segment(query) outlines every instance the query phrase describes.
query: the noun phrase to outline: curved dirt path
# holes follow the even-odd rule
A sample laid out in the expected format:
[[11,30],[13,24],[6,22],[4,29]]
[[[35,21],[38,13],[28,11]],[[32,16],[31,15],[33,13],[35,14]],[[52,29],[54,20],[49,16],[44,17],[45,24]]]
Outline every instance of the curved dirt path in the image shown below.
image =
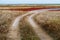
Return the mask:
[[19,23],[22,18],[30,14],[32,14],[36,12],[37,11],[31,11],[23,15],[19,16],[14,20],[13,20],[12,24],[9,28],[9,31],[7,35],[8,39],[6,40],[21,40],[20,34],[19,31]]
[[[17,17],[15,20],[13,20],[12,25],[10,26],[8,34],[7,34],[8,39],[7,40],[21,40],[21,37],[19,32],[19,23],[22,18],[24,18],[26,16],[31,14],[34,14],[30,16],[28,19],[28,21],[31,25],[35,31],[37,35],[41,38],[41,40],[43,40],[43,38],[44,38],[44,40],[47,40],[45,39],[46,37],[45,36],[47,36],[47,39],[49,38],[51,40],[51,38],[49,36],[47,36],[47,34],[43,30],[38,27],[38,25],[36,24],[32,18],[34,15],[37,15],[37,13],[39,13],[39,12],[44,12],[44,11],[47,11],[47,9],[46,10],[34,10],[34,11],[31,11],[23,15]],[[42,35],[45,35],[44,37]],[[32,23],[34,23],[32,24]],[[39,29],[38,29],[39,28]],[[38,30],[39,30],[39,31]]]
[[[32,27],[35,32],[41,40],[52,40],[54,39],[50,37],[42,28],[38,26],[38,23],[37,25],[33,18],[33,17],[38,14],[40,13],[36,13],[28,17],[28,21],[29,23]],[[43,11],[38,11],[41,12]]]
[[53,40],[53,38],[48,35],[41,27],[39,27],[38,23],[37,25],[33,18],[34,16],[42,12],[44,12],[50,10],[60,10],[60,8],[54,8],[56,9],[52,8],[54,9],[50,9],[40,10],[36,10],[35,14],[32,14],[32,15],[27,18],[29,19],[27,19],[29,23],[32,27],[35,32],[41,40]]
[[18,16],[12,23],[11,27],[9,29],[8,36],[7,34],[8,39],[6,40],[21,40],[20,34],[19,31],[19,23],[22,18],[27,15],[29,14],[25,14],[21,16]]

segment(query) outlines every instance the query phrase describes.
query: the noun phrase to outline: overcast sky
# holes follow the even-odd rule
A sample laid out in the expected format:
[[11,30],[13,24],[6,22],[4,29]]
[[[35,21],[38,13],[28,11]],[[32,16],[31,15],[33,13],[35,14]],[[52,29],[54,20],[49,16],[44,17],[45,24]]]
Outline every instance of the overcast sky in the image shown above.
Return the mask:
[[60,0],[0,0],[0,4],[60,4]]

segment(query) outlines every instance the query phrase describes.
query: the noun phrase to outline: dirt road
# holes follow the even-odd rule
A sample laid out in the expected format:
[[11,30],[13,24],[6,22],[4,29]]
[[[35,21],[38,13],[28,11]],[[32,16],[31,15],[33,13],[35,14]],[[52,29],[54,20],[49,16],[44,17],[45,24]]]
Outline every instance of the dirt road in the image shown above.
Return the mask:
[[35,32],[41,40],[52,40],[54,39],[50,37],[42,28],[38,26],[38,23],[37,25],[33,18],[33,17],[38,14],[40,13],[36,13],[28,17],[28,21],[32,27]]
[[[41,40],[53,40],[53,38],[50,37],[42,28],[39,28],[38,24],[37,25],[33,18],[34,16],[42,12],[48,11],[49,9],[43,9],[43,10],[34,10],[34,11],[29,11],[29,12],[27,12],[26,14],[17,17],[15,20],[13,20],[12,25],[10,26],[8,34],[7,34],[8,39],[7,40],[21,40],[21,36],[20,36],[21,35],[19,31],[19,24],[22,18],[23,19],[25,16],[30,15],[27,19],[28,22],[30,24],[35,32]],[[50,9],[51,10],[51,9]],[[55,10],[55,9],[54,10]],[[30,14],[31,14],[31,15]]]

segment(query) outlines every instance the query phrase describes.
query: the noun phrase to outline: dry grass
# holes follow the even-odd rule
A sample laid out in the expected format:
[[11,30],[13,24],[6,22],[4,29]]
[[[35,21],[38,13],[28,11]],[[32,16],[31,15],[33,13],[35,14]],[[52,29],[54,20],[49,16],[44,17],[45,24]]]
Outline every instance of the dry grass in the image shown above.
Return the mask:
[[38,16],[36,14],[35,21],[41,26],[42,26],[43,29],[50,35],[52,35],[50,36],[54,38],[54,40],[60,40],[60,11],[56,12],[58,11],[52,11],[54,12],[50,11],[49,11],[44,13],[43,13]]
[[36,40],[40,40],[40,39],[35,33],[30,24],[28,23],[26,18],[25,18],[21,20],[20,23],[20,29],[21,37],[22,39],[20,40]]
[[27,12],[19,11],[12,11],[4,10],[0,10],[0,40],[6,40],[6,34],[8,33],[8,29],[10,26],[12,22],[16,17],[25,13]]

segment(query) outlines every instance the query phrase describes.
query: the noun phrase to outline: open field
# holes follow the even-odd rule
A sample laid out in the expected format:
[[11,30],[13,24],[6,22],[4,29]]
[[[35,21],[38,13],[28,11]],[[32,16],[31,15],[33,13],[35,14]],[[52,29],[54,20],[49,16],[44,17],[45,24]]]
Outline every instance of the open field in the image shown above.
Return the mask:
[[0,6],[1,11],[2,10],[10,10],[21,11],[29,11],[33,10],[42,9],[53,8],[60,8],[60,5],[51,5],[47,4],[49,5],[16,5],[18,6],[14,5],[8,5],[4,6],[6,5]]
[[54,40],[60,40],[60,11],[50,11],[43,13],[37,16],[36,14],[35,21],[48,33],[52,38],[53,36]]
[[6,40],[6,34],[7,34],[9,30],[7,29],[10,27],[12,20],[13,20],[18,16],[22,15],[23,14],[27,12],[22,13],[24,12],[22,11],[14,11],[4,10],[0,10],[0,40]]
[[[37,6],[0,6],[0,40],[60,40],[60,26],[59,28],[60,24],[60,8],[59,10],[60,6],[49,6],[41,5],[43,6],[39,5]],[[58,10],[55,10],[56,7]],[[54,10],[52,10],[53,9],[54,7]],[[51,7],[51,10],[50,9]],[[49,12],[49,10],[50,10],[50,11]]]

